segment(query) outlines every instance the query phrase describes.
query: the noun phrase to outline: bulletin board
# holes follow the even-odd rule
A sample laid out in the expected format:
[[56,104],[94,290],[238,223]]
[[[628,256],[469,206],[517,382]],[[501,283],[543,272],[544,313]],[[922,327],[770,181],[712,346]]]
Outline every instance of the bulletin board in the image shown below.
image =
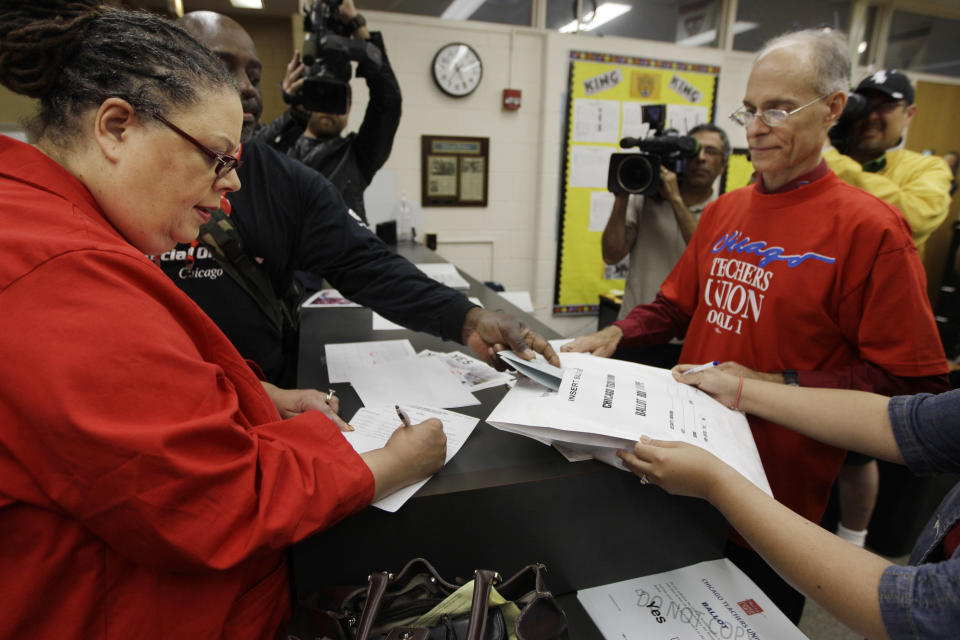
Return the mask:
[[750,179],[754,170],[747,149],[739,149],[733,149],[724,174],[722,178],[722,186],[721,193],[725,193],[740,188],[749,184]]
[[618,143],[622,137],[647,137],[652,124],[675,129],[684,134],[695,125],[714,121],[718,66],[696,64],[577,51],[570,51],[570,62],[567,121],[564,153],[565,165],[561,195],[559,235],[553,313],[557,315],[597,314],[599,295],[613,289],[624,289],[624,269],[604,264],[601,251],[601,236],[613,204],[613,194],[606,189],[610,154],[621,151]]

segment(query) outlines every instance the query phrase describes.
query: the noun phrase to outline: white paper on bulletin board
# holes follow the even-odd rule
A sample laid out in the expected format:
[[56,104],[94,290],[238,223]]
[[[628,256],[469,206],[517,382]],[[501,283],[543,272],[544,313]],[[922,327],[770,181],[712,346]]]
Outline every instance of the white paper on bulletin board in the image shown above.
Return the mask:
[[609,170],[610,155],[615,152],[617,148],[585,145],[575,145],[571,151],[570,175],[569,180],[571,186],[606,188]]
[[620,102],[611,100],[576,99],[574,105],[573,142],[615,143],[618,141],[620,117]]
[[667,105],[667,128],[674,129],[682,134],[686,133],[696,126],[708,122],[709,116],[706,108],[701,106],[681,105]]
[[621,137],[632,137],[640,139],[644,139],[648,136],[650,128],[649,123],[644,122],[642,111],[643,104],[639,102],[628,102],[622,103],[622,112]]

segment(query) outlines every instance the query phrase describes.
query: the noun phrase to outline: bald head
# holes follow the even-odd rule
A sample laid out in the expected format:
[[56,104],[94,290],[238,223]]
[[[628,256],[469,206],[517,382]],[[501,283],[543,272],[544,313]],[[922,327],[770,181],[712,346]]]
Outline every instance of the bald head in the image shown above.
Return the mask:
[[784,34],[768,41],[757,55],[754,64],[755,66],[768,56],[775,53],[792,57],[799,68],[808,69],[810,73],[813,91],[820,95],[849,90],[851,62],[849,58],[847,38],[843,33],[830,29],[808,29]]
[[239,85],[244,112],[243,139],[247,141],[252,136],[262,112],[262,98],[260,92],[260,83],[262,68],[252,39],[242,26],[230,17],[210,11],[195,11],[187,14],[178,20],[179,24],[194,37],[217,55],[224,63],[236,79]]

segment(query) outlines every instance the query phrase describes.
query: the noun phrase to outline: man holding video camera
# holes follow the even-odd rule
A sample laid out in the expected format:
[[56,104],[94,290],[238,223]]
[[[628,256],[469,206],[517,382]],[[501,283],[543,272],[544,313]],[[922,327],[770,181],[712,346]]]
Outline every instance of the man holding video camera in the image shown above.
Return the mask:
[[[348,206],[366,223],[363,193],[377,172],[389,157],[401,114],[401,95],[399,85],[387,58],[382,37],[379,32],[370,32],[362,15],[358,13],[353,0],[342,0],[331,17],[344,26],[334,25],[341,33],[347,32],[352,38],[368,41],[380,51],[381,64],[368,57],[360,60],[357,67],[357,76],[365,79],[369,90],[369,100],[362,124],[357,132],[342,136],[350,110],[350,65],[348,60],[333,61],[327,65],[344,83],[346,91],[346,106],[342,113],[311,112],[298,104],[298,98],[309,70],[304,64],[300,52],[295,52],[281,85],[285,101],[294,103],[285,113],[261,130],[258,135],[276,149],[301,161],[325,176],[335,185]],[[317,0],[328,5],[337,5],[330,0]]]
[[700,213],[715,197],[713,183],[724,170],[730,153],[730,144],[725,132],[714,124],[700,124],[688,133],[699,143],[699,150],[689,159],[680,176],[661,164],[659,188],[651,193],[641,194],[622,191],[616,192],[612,211],[602,235],[602,251],[604,262],[609,265],[618,264],[629,252],[629,266],[624,295],[618,319],[623,319],[635,305],[652,302],[661,284],[683,252],[697,225]]
[[922,259],[927,238],[943,221],[948,214],[952,176],[944,160],[935,156],[927,156],[902,148],[905,133],[917,110],[914,100],[914,91],[906,75],[896,70],[880,70],[865,78],[853,92],[847,108],[829,135],[833,148],[823,155],[829,167],[843,180],[868,192],[897,207],[902,213],[910,226],[917,249]]
[[[823,153],[827,164],[843,180],[868,192],[897,207],[908,221],[918,253],[922,258],[927,237],[943,222],[949,210],[952,177],[946,162],[939,157],[927,156],[902,148],[905,133],[917,110],[914,100],[914,91],[906,75],[896,70],[880,70],[865,78],[854,90],[842,115],[830,132],[832,148]],[[879,491],[879,470],[875,458],[851,451],[837,479],[837,496],[840,516],[836,534],[859,546],[864,546]]]

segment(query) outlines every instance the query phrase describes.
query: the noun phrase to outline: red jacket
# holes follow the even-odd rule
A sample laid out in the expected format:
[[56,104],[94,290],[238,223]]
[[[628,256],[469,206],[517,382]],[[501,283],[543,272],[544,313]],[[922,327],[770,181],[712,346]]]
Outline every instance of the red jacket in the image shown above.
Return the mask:
[[216,326],[152,263],[121,237],[103,216],[89,192],[65,170],[34,148],[0,136],[0,413],[0,601],[0,638],[164,638],[268,638],[289,609],[284,548],[366,506],[373,494],[373,475],[331,422],[317,411],[282,421],[257,378]]

